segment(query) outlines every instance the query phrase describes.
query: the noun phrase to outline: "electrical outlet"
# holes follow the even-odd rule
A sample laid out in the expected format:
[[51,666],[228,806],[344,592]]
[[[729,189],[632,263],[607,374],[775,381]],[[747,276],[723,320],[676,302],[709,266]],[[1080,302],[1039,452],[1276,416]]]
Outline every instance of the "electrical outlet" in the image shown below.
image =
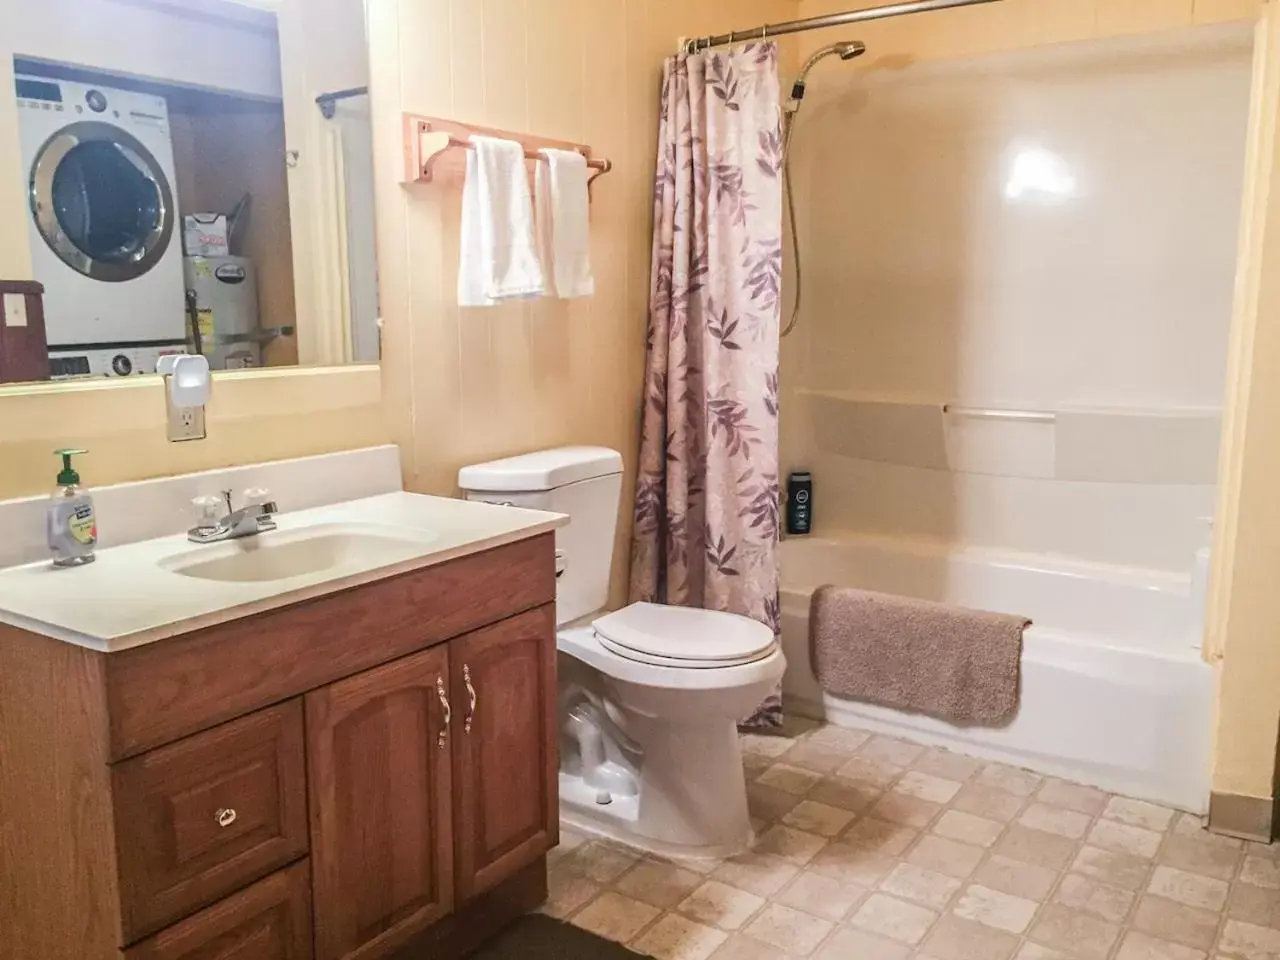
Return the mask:
[[0,301],[0,318],[5,326],[12,328],[28,326],[28,319],[26,311],[26,296],[22,294],[5,293]]
[[205,407],[174,407],[171,403],[169,407],[168,430],[168,439],[172,442],[199,440],[206,439]]

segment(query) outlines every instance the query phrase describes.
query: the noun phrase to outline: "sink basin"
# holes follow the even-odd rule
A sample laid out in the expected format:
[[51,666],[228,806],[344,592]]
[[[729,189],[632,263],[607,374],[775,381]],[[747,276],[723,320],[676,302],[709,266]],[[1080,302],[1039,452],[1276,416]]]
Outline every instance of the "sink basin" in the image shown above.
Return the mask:
[[193,549],[161,562],[161,567],[174,574],[202,580],[230,583],[262,583],[322,573],[350,566],[371,567],[390,565],[420,554],[437,536],[427,531],[410,531],[361,525],[319,525],[298,530],[269,532],[257,536]]

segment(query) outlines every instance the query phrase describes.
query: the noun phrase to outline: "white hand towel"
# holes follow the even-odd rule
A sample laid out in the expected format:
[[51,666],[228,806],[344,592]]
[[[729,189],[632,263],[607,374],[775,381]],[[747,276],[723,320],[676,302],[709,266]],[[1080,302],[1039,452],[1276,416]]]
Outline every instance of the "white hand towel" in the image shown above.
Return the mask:
[[460,259],[458,283],[458,301],[460,306],[467,307],[493,306],[495,302],[488,294],[493,259],[491,247],[486,249],[483,243],[486,213],[481,205],[480,182],[476,152],[469,149],[466,153],[466,176],[463,196],[460,235]]
[[586,158],[579,152],[545,149],[541,152],[545,159],[537,164],[537,207],[539,246],[546,276],[545,295],[568,299],[593,296],[594,286],[590,257],[588,168]]
[[535,245],[534,216],[523,147],[514,141],[474,136],[470,139],[475,149],[468,151],[466,183],[463,198],[458,296],[461,306],[490,306],[507,300],[537,297],[543,292],[544,278]]

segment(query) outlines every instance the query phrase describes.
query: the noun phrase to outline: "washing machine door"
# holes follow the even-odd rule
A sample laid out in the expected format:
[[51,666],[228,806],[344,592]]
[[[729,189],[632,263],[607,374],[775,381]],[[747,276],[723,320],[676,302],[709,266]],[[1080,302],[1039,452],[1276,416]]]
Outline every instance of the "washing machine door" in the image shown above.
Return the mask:
[[175,207],[172,189],[154,156],[139,140],[117,126],[100,122],[79,122],[63,128],[44,144],[33,163],[30,179],[30,209],[42,238],[64,263],[87,277],[106,282],[126,282],[146,274],[161,260],[174,234]]

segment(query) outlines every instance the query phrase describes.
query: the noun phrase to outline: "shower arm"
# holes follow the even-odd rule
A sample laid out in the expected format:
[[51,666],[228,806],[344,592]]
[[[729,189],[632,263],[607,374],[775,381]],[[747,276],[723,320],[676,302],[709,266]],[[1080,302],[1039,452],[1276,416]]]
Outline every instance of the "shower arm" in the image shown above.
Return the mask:
[[768,24],[745,30],[732,31],[726,34],[683,40],[680,47],[684,52],[693,53],[714,47],[754,40],[764,40],[781,35],[840,26],[882,19],[1000,1],[996,0],[913,0],[890,5],[775,24]]

